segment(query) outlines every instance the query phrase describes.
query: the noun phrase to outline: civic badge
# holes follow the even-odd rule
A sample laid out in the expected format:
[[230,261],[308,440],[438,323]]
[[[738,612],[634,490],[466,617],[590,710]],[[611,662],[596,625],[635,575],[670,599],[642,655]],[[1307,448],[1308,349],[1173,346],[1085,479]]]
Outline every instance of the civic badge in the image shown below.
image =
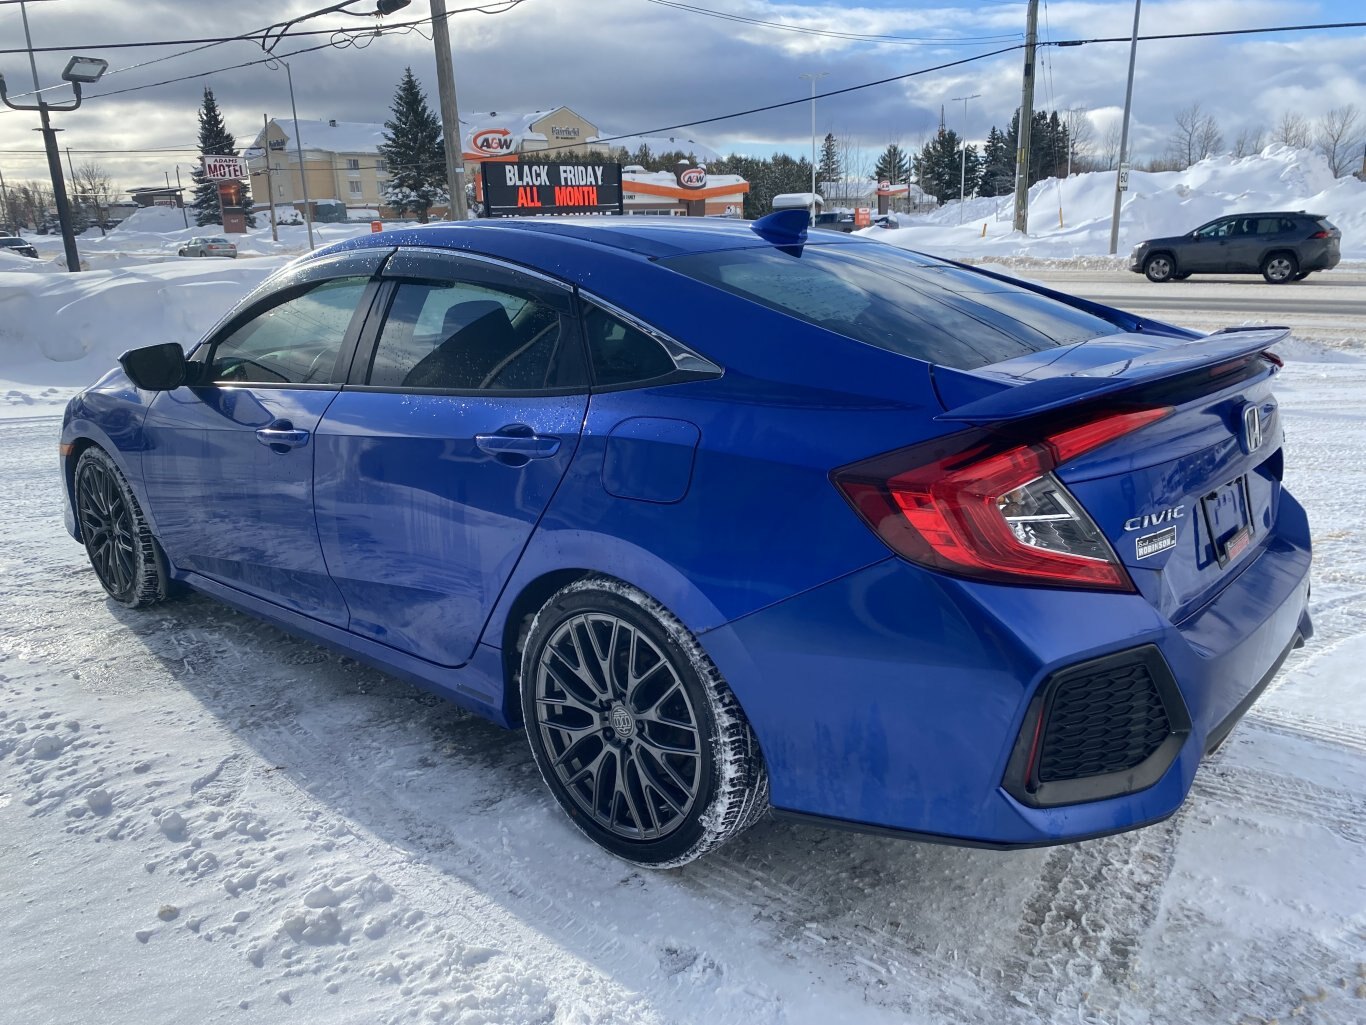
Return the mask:
[[1244,409],[1242,415],[1243,426],[1242,437],[1244,450],[1250,454],[1261,446],[1263,439],[1260,411],[1257,405],[1249,404]]

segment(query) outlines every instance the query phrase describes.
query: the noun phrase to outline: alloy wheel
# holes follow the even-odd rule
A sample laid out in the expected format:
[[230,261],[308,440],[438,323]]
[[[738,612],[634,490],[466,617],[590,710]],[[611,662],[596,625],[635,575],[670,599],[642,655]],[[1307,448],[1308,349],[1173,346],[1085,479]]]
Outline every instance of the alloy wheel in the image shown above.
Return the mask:
[[600,827],[623,839],[641,841],[661,840],[682,825],[693,808],[704,781],[699,717],[678,672],[651,638],[624,619],[601,611],[574,615],[556,628],[544,647],[537,667],[534,694],[538,732],[553,772],[578,809]]
[[1283,256],[1268,259],[1265,270],[1265,276],[1270,280],[1277,282],[1285,281],[1295,275],[1296,269],[1290,259]]
[[82,466],[77,484],[78,508],[83,538],[92,564],[102,583],[112,593],[119,596],[127,595],[133,588],[136,580],[135,540],[131,514],[119,483],[105,466],[93,461]]

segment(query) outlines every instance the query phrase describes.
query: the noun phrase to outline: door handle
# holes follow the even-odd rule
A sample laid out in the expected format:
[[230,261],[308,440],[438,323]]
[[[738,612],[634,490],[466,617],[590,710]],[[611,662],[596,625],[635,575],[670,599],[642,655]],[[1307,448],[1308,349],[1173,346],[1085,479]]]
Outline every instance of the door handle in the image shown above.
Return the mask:
[[475,445],[482,451],[513,465],[524,465],[525,460],[549,458],[557,453],[561,443],[558,437],[537,435],[530,427],[520,424],[507,425],[492,434],[478,434],[474,436]]
[[297,429],[287,420],[279,420],[265,428],[258,429],[255,433],[259,442],[270,447],[277,452],[285,452],[297,447],[305,445],[309,437],[309,431]]

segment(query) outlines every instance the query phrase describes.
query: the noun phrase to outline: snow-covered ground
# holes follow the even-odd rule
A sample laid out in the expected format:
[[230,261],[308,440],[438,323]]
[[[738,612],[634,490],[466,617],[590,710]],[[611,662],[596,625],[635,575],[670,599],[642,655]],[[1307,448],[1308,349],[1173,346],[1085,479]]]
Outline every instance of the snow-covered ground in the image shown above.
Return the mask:
[[1011,257],[1088,258],[1088,265],[1097,266],[1126,257],[1134,244],[1145,239],[1183,234],[1216,217],[1243,212],[1301,209],[1328,217],[1341,231],[1344,261],[1366,260],[1366,182],[1351,177],[1335,179],[1321,154],[1273,144],[1260,154],[1239,159],[1226,155],[1212,157],[1179,172],[1131,172],[1129,188],[1124,195],[1117,257],[1108,258],[1115,182],[1114,172],[1089,173],[1038,182],[1029,190],[1029,237],[1013,232],[1014,197],[951,200],[932,212],[912,217],[899,214],[900,229],[869,228],[861,232],[895,244],[958,258]]
[[[1316,321],[1313,339],[1290,342],[1279,392],[1288,433],[1286,483],[1308,506],[1317,547],[1312,607],[1317,633],[1199,774],[1190,801],[1171,821],[1134,833],[1053,849],[1003,853],[936,847],[764,821],[727,849],[672,873],[643,873],[591,847],[565,819],[542,785],[524,741],[392,679],[194,595],[138,613],[109,604],[61,522],[55,448],[60,402],[134,344],[193,339],[286,256],[152,263],[73,274],[0,270],[0,473],[5,479],[0,592],[0,1021],[37,1025],[243,1022],[288,1025],[608,1023],[1006,1025],[1240,1025],[1273,1021],[1357,1025],[1366,1020],[1366,691],[1359,685],[1366,646],[1366,351],[1360,322]],[[1152,289],[1134,275],[1115,271],[1114,289]]]

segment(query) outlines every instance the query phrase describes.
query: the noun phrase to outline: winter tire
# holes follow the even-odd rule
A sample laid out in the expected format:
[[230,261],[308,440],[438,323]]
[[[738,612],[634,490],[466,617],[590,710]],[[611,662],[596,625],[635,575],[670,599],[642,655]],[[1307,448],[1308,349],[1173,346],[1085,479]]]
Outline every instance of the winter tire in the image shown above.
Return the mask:
[[1300,281],[1306,279],[1312,272],[1310,271],[1299,271],[1295,276],[1294,281]]
[[1144,265],[1144,273],[1149,280],[1155,283],[1165,283],[1173,278],[1175,271],[1172,259],[1168,254],[1158,253],[1148,257]]
[[540,772],[562,808],[584,834],[615,856],[648,868],[670,868],[692,861],[747,829],[768,808],[768,778],[758,743],[730,689],[696,639],[672,613],[637,589],[605,577],[589,577],[564,587],[548,601],[531,623],[521,658],[520,692],[528,740]]
[[92,566],[102,586],[114,600],[129,608],[145,606],[164,600],[169,592],[169,577],[164,556],[126,480],[110,456],[99,447],[91,446],[79,457],[74,476],[75,505],[83,542]]
[[1287,251],[1270,254],[1263,262],[1261,272],[1267,282],[1273,284],[1284,284],[1294,280],[1299,273],[1299,266],[1296,257]]

